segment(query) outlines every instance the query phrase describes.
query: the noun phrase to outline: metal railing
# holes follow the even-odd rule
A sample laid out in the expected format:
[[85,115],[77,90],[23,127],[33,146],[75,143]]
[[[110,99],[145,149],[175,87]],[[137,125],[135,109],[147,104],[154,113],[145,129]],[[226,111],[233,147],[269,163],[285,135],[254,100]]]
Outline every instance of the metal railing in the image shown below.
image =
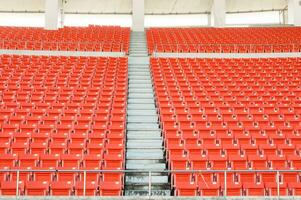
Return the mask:
[[[202,175],[202,173],[207,174],[211,174],[222,173],[224,177],[224,183],[223,187],[224,191],[223,196],[227,198],[227,177],[229,173],[254,173],[252,174],[261,173],[267,173],[276,174],[277,193],[277,197],[280,197],[280,182],[282,173],[301,173],[301,170],[57,170],[53,169],[45,170],[20,169],[19,169],[0,169],[0,173],[7,172],[16,173],[17,177],[16,178],[16,196],[19,196],[20,173],[28,172],[37,173],[50,173],[48,172],[57,173],[83,173],[83,196],[86,196],[86,192],[87,176],[88,173],[103,173],[101,174],[110,173],[119,173],[126,174],[135,173],[148,174],[148,196],[152,196],[152,177],[154,173],[169,174],[167,175],[184,173],[187,174],[195,174]],[[172,185],[171,188],[172,190]]]
[[161,53],[278,53],[301,52],[301,43],[297,43],[289,44],[291,43],[283,44],[213,44],[193,44],[182,44],[154,44],[152,48],[152,54]]

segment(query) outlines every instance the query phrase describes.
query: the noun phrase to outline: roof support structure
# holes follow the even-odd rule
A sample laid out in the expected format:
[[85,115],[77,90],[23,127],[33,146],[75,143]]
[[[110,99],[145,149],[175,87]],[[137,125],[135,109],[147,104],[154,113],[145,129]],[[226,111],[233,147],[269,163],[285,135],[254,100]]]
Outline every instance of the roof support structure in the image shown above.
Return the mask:
[[61,11],[62,5],[62,1],[60,0],[45,0],[45,29],[50,30],[57,30],[62,24],[61,25],[62,19]]
[[143,0],[132,0],[132,30],[135,31],[144,31],[144,27],[145,11],[145,1]]
[[211,25],[211,26],[218,27],[223,27],[225,26],[226,18],[226,0],[212,0],[211,17],[211,21],[210,19]]
[[288,0],[288,24],[294,25],[297,26],[301,26],[301,0]]

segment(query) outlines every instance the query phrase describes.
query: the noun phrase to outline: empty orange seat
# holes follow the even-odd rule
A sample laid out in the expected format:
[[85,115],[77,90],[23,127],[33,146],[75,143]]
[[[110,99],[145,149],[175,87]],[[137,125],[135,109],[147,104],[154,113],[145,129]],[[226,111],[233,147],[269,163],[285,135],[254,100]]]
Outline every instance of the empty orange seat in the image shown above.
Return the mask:
[[57,182],[51,182],[50,185],[50,194],[54,196],[70,196],[72,194],[73,190],[73,182],[68,182],[61,181]]
[[27,181],[29,182],[25,182],[25,195],[32,196],[46,196],[48,194],[49,190],[49,182],[45,181]]

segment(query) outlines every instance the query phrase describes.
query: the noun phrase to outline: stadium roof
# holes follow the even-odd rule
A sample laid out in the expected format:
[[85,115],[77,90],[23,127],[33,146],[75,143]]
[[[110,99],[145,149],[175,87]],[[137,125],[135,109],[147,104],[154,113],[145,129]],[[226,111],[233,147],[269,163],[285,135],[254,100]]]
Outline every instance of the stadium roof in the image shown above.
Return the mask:
[[[64,10],[68,13],[79,13],[108,14],[131,14],[131,0],[64,0]],[[145,0],[145,10],[146,14],[185,14],[192,13],[196,14],[207,13],[211,10],[211,0]],[[227,0],[227,12],[238,12],[261,11],[281,10],[287,8],[287,0]],[[44,0],[0,0],[0,11],[5,12],[44,12]]]

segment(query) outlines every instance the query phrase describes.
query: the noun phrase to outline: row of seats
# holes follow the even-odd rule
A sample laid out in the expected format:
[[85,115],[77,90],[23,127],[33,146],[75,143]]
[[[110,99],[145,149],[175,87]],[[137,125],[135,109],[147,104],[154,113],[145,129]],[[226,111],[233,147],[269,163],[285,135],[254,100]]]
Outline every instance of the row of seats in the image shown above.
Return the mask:
[[89,26],[87,27],[65,27],[55,31],[44,30],[43,28],[19,27],[0,27],[0,48],[3,49],[32,50],[41,50],[64,51],[94,51],[117,52],[129,52],[130,29],[116,26]]
[[[20,154],[1,154],[1,160],[0,167],[3,169],[16,169],[19,167],[22,169],[31,169],[38,168],[42,169],[51,168],[56,169],[54,168],[69,169],[67,168],[76,169],[94,169],[92,170],[105,169],[109,170],[118,169],[123,169],[123,157],[119,154],[114,153],[114,148],[113,153],[109,151],[103,155],[96,152],[96,151],[92,153],[83,155],[74,153],[70,154]],[[1,179],[6,179],[2,175]],[[99,152],[102,150],[100,148]]]
[[[163,135],[169,169],[174,170],[279,170],[301,169],[301,154],[300,150],[301,134],[301,122],[300,118],[301,110],[301,58],[243,59],[203,59],[169,58],[151,58],[151,68],[157,103]],[[182,174],[172,173],[172,185],[177,196],[187,195],[218,196],[224,194],[223,183],[217,176],[213,177],[211,172],[208,178],[187,172]],[[260,176],[255,177],[255,171],[252,178],[241,178],[240,173],[227,180],[228,189],[227,195],[235,196],[248,195],[254,196],[275,195],[277,178],[267,179]],[[299,195],[301,182],[299,173],[292,173],[293,178],[281,178],[281,195]]]
[[[257,175],[250,173],[233,173],[229,172],[231,173],[227,173],[227,179],[225,185],[224,173],[216,173],[211,175],[207,173],[203,174],[193,175],[177,174],[174,176],[175,182],[174,186],[176,186],[175,195],[180,196],[225,196],[223,195],[232,196],[278,196],[278,188],[277,181],[275,173],[264,173]],[[288,182],[279,182],[279,196],[301,196],[301,182],[291,181],[291,177],[298,175],[290,173],[291,174],[281,175],[280,178],[285,176]],[[255,180],[259,178],[259,181]],[[238,179],[235,181],[234,179]]]
[[[125,128],[127,92],[127,58],[36,56],[1,55],[0,60],[0,152],[0,170],[16,170],[20,169],[33,170],[46,170],[46,172],[20,172],[19,182],[20,180],[19,195],[78,195],[82,190],[83,176],[78,172],[59,172],[58,170],[94,169],[92,170],[117,170],[124,169]],[[87,176],[87,195],[121,195],[123,190],[123,173],[109,174],[93,173]],[[1,195],[16,195],[16,184],[5,184],[10,181],[16,183],[16,172],[8,171],[1,171],[0,176],[0,191]]]
[[214,53],[257,53],[288,52],[301,52],[301,45],[300,28],[296,27],[279,27],[275,28],[267,27],[251,28],[151,28],[147,30],[147,37],[149,53],[158,52],[171,52]]
[[105,181],[98,183],[94,181],[86,181],[86,185],[84,187],[84,181],[78,181],[74,182],[70,181],[19,181],[18,188],[18,193],[16,189],[17,187],[17,181],[2,181],[0,184],[0,195],[8,196],[13,195],[40,196],[83,196],[84,194],[87,196],[121,196],[120,188],[122,187],[120,183],[116,182],[110,182]]

